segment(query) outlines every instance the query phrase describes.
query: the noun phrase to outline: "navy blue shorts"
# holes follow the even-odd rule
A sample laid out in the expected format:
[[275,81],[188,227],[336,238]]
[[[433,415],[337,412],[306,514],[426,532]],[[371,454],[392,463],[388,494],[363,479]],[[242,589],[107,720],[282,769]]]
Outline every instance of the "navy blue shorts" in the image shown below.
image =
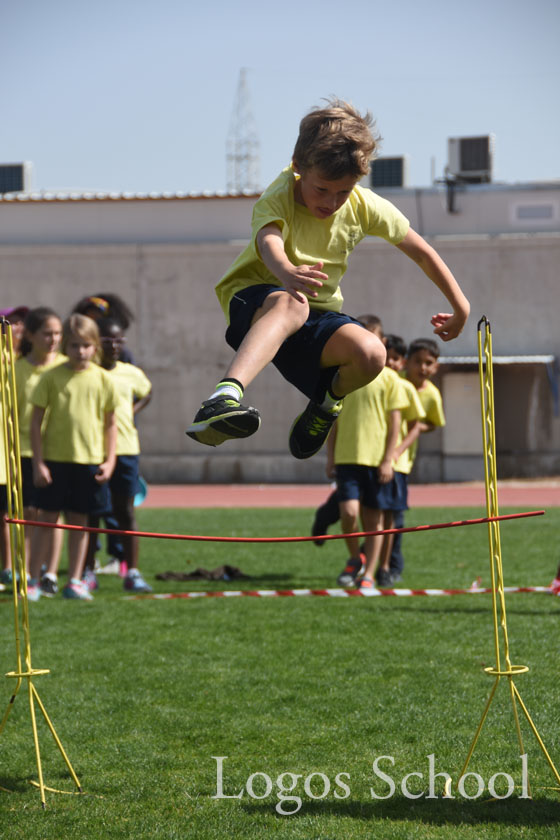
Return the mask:
[[408,510],[407,499],[407,475],[395,472],[392,480],[387,483],[380,483],[378,479],[378,468],[349,464],[337,464],[336,469],[338,500],[342,502],[357,499],[367,507],[378,510],[399,511]]
[[[272,361],[283,377],[314,402],[322,403],[338,367],[321,368],[320,361],[324,346],[332,335],[343,325],[349,323],[360,324],[356,319],[338,312],[310,309],[309,317],[302,327],[285,341]],[[226,332],[226,341],[236,351],[252,325],[252,320],[256,311],[270,293],[286,290],[271,284],[257,284],[242,290],[234,295],[230,304],[230,325]]]
[[26,507],[36,507],[36,497],[37,489],[34,484],[33,479],[33,462],[31,457],[21,457],[22,486],[23,506]]
[[5,485],[0,485],[0,513],[7,513],[8,508],[7,497],[7,485],[3,484]]
[[38,509],[54,512],[59,511],[66,511],[84,514],[101,514],[110,507],[108,500],[109,492],[107,483],[100,484],[94,479],[98,469],[98,465],[68,463],[64,462],[48,461],[46,463],[51,473],[52,483],[45,487],[36,488],[36,504]]
[[139,455],[117,456],[115,469],[109,482],[109,487],[111,494],[131,498],[136,495],[138,488],[139,466]]

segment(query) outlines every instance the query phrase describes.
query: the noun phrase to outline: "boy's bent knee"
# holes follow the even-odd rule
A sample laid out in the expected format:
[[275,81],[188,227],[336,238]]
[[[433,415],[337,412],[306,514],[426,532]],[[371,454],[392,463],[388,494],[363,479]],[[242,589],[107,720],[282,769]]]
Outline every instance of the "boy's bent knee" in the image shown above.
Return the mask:
[[386,361],[386,351],[384,345],[380,342],[369,344],[358,349],[353,360],[355,368],[365,383],[369,382],[376,378],[383,369]]
[[309,302],[303,303],[295,299],[286,290],[280,290],[270,294],[265,300],[262,305],[255,313],[252,323],[253,324],[265,315],[274,313],[274,316],[283,319],[287,324],[292,325],[294,332],[304,325],[309,316]]

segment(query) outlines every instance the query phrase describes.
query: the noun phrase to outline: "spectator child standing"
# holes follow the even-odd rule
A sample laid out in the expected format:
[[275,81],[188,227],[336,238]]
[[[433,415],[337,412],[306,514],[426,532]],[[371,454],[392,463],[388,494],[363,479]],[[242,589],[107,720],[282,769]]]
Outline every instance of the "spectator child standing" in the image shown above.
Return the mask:
[[[430,380],[438,371],[439,347],[436,341],[429,338],[420,338],[413,341],[408,349],[403,378],[411,383],[417,390],[425,415],[403,440],[401,447],[405,446],[411,469],[416,457],[420,435],[446,425],[441,392]],[[401,547],[403,534],[397,534],[394,539],[390,561],[390,571],[393,582],[399,580],[404,568],[404,559]],[[404,528],[404,510],[395,519],[395,528]]]
[[[407,408],[408,402],[400,377],[386,366],[374,381],[352,393],[346,401],[329,439],[327,473],[331,475],[335,467],[342,531],[348,534],[358,531],[360,518],[364,531],[376,531],[382,529],[384,520],[390,522],[391,512],[403,504],[401,485],[393,470],[394,453],[400,430],[400,411]],[[383,541],[383,536],[367,536],[364,543],[365,569],[359,588],[374,589],[373,577],[379,558]],[[346,542],[350,555],[345,568],[338,578],[339,585],[352,586],[363,568],[359,537],[347,537]]]
[[[316,510],[312,526],[311,533],[314,537],[320,537],[313,541],[316,546],[320,547],[324,545],[325,540],[319,538],[327,534],[329,527],[339,521],[340,517],[340,511],[337,491],[335,486],[326,501]],[[377,316],[372,314],[360,315],[356,320],[376,335],[385,343],[383,328],[381,319]]]
[[[114,469],[117,430],[115,416],[117,397],[115,386],[108,373],[94,363],[100,352],[99,332],[94,320],[75,313],[64,323],[62,349],[69,359],[66,363],[53,367],[41,376],[32,395],[31,437],[34,478],[38,490],[36,499],[39,521],[56,523],[62,511],[69,525],[87,526],[88,514],[100,512],[107,507],[107,483]],[[81,580],[87,547],[88,532],[71,530],[68,534],[69,580],[62,593],[65,598],[90,600],[92,596]],[[31,580],[28,592],[35,601],[40,594],[37,582],[43,558],[53,556],[53,528],[44,528],[38,551],[32,555]]]
[[[59,316],[49,307],[39,307],[29,311],[24,322],[24,330],[20,348],[20,356],[15,363],[15,374],[20,442],[24,518],[28,520],[36,519],[36,490],[33,479],[33,467],[30,431],[32,410],[31,396],[42,374],[47,370],[68,360],[59,350],[62,334],[62,326]],[[53,555],[47,561],[47,573],[41,580],[41,587],[43,594],[54,595],[57,591],[56,571],[62,538],[62,532],[56,531],[53,535]],[[42,536],[31,526],[25,526],[26,557],[28,569],[33,551],[33,544]]]
[[[120,344],[120,350],[119,361],[134,364],[135,362],[133,355],[127,346],[124,335],[134,320],[134,316],[131,310],[121,297],[113,293],[99,292],[80,299],[75,305],[72,312],[86,315],[98,323],[100,320],[110,318],[117,321],[123,332],[123,339]],[[111,558],[104,571],[108,573],[111,568],[119,569],[124,563],[124,550],[120,536],[115,533],[108,533],[107,538],[107,550]],[[106,528],[115,529],[119,526],[110,511],[104,518]],[[99,548],[99,539],[96,544]]]
[[449,301],[453,314],[437,313],[431,319],[435,334],[448,341],[461,333],[469,313],[469,304],[448,267],[430,245],[410,227],[409,222],[393,204],[357,184],[367,172],[378,142],[371,132],[371,115],[362,116],[346,102],[332,99],[326,108],[313,110],[302,120],[290,167],[286,168],[261,196],[254,206],[251,242],[219,282],[216,291],[229,326],[225,337],[236,353],[225,375],[199,410],[186,433],[200,443],[216,446],[231,438],[244,438],[256,432],[261,422],[257,409],[242,405],[244,390],[270,362],[311,401],[303,413],[296,418],[289,435],[290,452],[297,458],[308,458],[320,450],[340,411],[342,398],[372,381],[384,368],[385,352],[382,342],[341,311],[343,301],[340,286],[351,250],[367,235],[382,237],[416,262]]
[[[401,410],[401,425],[398,442],[394,454],[394,465],[395,473],[402,486],[404,505],[395,511],[391,522],[387,519],[382,526],[386,529],[403,527],[404,513],[408,506],[408,480],[414,461],[412,445],[417,439],[421,429],[420,423],[425,417],[425,412],[416,388],[409,380],[401,377],[401,382],[405,390],[408,403],[407,407]],[[388,534],[384,536],[379,565],[376,576],[377,584],[382,587],[388,586],[400,579],[403,568],[391,569],[390,562],[395,537],[400,535]],[[406,363],[407,348],[403,338],[390,334],[385,339],[387,354],[387,366],[397,374],[402,371]]]
[[[147,405],[151,398],[151,383],[139,367],[119,361],[120,353],[124,338],[123,330],[115,319],[103,319],[98,322],[102,348],[101,365],[114,382],[117,394],[117,402],[115,411],[117,426],[116,467],[109,481],[111,508],[119,529],[126,531],[137,531],[137,526],[134,511],[134,498],[137,491],[139,472],[139,437],[134,421],[134,416]],[[136,592],[152,592],[151,588],[144,580],[138,569],[139,537],[130,535],[121,535],[127,571],[124,581],[124,589]],[[89,537],[88,554],[86,564],[86,580],[90,587],[96,588],[97,584],[94,571],[94,560],[96,544],[96,535],[92,533]],[[98,527],[100,517],[92,513],[88,523],[93,527]]]

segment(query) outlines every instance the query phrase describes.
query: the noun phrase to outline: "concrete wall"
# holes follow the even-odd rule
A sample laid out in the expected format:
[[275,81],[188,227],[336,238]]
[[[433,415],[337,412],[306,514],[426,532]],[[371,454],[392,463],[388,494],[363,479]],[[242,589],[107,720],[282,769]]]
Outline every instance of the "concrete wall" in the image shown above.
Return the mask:
[[[232,481],[321,481],[324,477],[324,456],[300,463],[287,454],[287,437],[292,420],[306,401],[271,368],[247,390],[247,399],[261,410],[263,420],[260,432],[248,441],[230,442],[215,450],[193,442],[183,433],[201,402],[223,373],[232,354],[223,339],[224,320],[213,291],[214,284],[242,248],[239,242],[175,242],[131,244],[38,244],[0,245],[1,306],[50,304],[64,317],[81,296],[109,289],[125,298],[138,317],[128,336],[137,361],[154,383],[154,399],[139,420],[143,457],[143,471],[148,480],[165,482]],[[560,235],[550,233],[487,237],[433,237],[431,241],[452,269],[472,303],[472,319],[463,335],[450,345],[441,344],[443,355],[476,355],[476,322],[484,313],[491,321],[495,354],[560,354],[558,266],[560,262]],[[446,302],[417,267],[396,249],[380,241],[368,240],[358,245],[343,283],[346,311],[351,314],[374,312],[382,317],[386,331],[401,334],[407,340],[432,333],[429,320],[434,312],[446,309]],[[501,476],[559,473],[560,420],[553,416],[551,392],[543,370],[510,369],[504,382],[496,375],[498,439]],[[416,476],[419,481],[482,477],[482,464],[476,456],[445,455],[441,431],[423,438]]]

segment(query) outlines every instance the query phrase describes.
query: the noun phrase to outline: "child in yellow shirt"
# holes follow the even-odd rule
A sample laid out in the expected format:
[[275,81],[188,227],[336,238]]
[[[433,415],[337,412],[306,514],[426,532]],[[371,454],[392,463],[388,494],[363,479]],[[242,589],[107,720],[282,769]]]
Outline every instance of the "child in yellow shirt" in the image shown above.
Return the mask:
[[[56,524],[61,512],[65,513],[67,523],[86,527],[89,514],[106,510],[107,483],[114,469],[117,431],[115,416],[117,397],[115,386],[107,373],[95,363],[100,351],[99,332],[94,320],[75,313],[64,323],[62,349],[69,360],[44,372],[32,393],[31,438],[34,480],[37,490],[38,520]],[[91,600],[91,594],[81,581],[88,539],[87,531],[72,531],[68,534],[69,580],[62,593],[65,598]],[[44,528],[40,549],[31,558],[29,595],[32,600],[39,598],[38,577],[43,557],[53,555],[53,528]]]

